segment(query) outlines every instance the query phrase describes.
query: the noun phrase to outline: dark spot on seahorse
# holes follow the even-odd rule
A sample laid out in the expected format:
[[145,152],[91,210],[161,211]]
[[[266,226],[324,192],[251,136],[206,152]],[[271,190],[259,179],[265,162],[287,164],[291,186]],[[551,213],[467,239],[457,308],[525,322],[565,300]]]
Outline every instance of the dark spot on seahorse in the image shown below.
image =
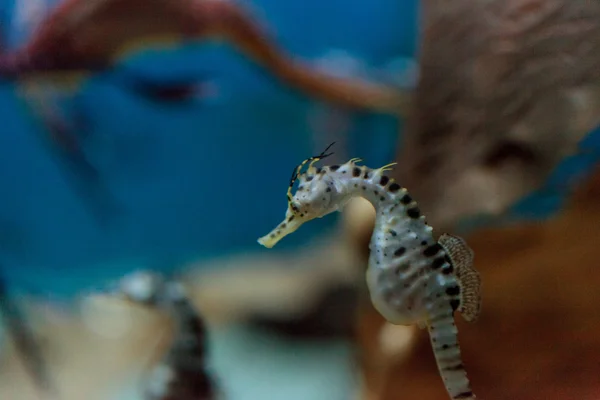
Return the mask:
[[384,175],[385,176],[381,176],[379,183],[381,186],[385,186],[387,185],[389,181],[389,177]]
[[448,265],[443,268],[442,269],[442,273],[446,275],[450,275],[453,271],[453,267],[452,264],[446,264]]
[[300,217],[304,217],[304,216],[303,212],[301,215],[300,213]]
[[460,294],[460,287],[458,286],[447,287],[446,292],[447,294],[452,296]]
[[303,186],[301,185],[299,185],[297,189],[297,191],[302,191],[303,190]]
[[394,253],[394,255],[398,257],[403,255],[406,252],[406,248],[404,247],[399,247]]
[[354,187],[357,188],[358,186],[358,184],[354,184]]
[[313,180],[314,177],[315,176],[311,175],[306,177],[306,181],[309,182]]
[[420,217],[421,216],[420,211],[421,210],[417,207],[415,207],[408,209],[406,212],[409,217],[413,219],[416,219]]
[[426,240],[422,240],[424,241],[421,241],[421,245],[423,246],[427,245],[427,241]]
[[391,184],[390,185],[388,188],[389,191],[392,192],[396,192],[401,189],[401,186],[395,182]]
[[270,237],[270,238],[274,238],[277,236],[275,234],[271,234]]
[[288,222],[290,222],[296,217],[293,215],[288,218]]
[[403,287],[404,285],[404,288],[409,288],[410,286],[410,284],[408,283],[404,283]]
[[464,369],[464,367],[463,363],[458,363],[458,364],[442,368],[443,370],[448,371],[459,371],[463,369]]
[[446,344],[445,344],[440,348],[443,350],[445,350],[449,348],[450,347]]
[[354,167],[353,170],[353,176],[355,177],[359,177],[361,172],[360,168],[356,167]]
[[369,179],[370,177],[369,171],[365,171],[364,175],[364,179]]
[[458,308],[460,304],[460,301],[456,299],[452,299],[454,300],[450,300],[450,304],[452,308],[453,311],[456,311]]
[[332,189],[329,187],[326,189],[326,192],[331,192]]
[[317,167],[316,172],[318,174],[322,173],[323,172],[324,172],[322,168],[321,167]]
[[282,229],[286,228],[287,224],[286,223],[282,223],[281,226]]
[[362,189],[365,190],[366,190],[366,186],[362,186]]
[[466,391],[468,392],[463,392],[453,397],[455,398],[452,398],[458,400],[461,399],[467,399],[473,397],[473,393],[470,391]]
[[331,166],[330,167],[331,171],[335,171],[339,169],[341,167],[338,165],[333,165]]
[[432,261],[432,267],[433,269],[437,269],[443,266],[446,262],[444,257],[438,257]]
[[440,247],[442,246],[437,243],[434,244],[428,247],[423,251],[423,255],[424,255],[427,257],[432,257],[436,255],[442,248]]
[[379,195],[379,192],[376,190],[374,190],[374,194],[377,195]]
[[412,202],[413,199],[412,198],[409,194],[405,194],[400,200],[401,203],[405,205],[406,205]]
[[385,201],[385,199],[382,195],[380,198],[380,201]]
[[389,232],[391,235],[395,237],[396,235],[397,237],[397,232],[395,230],[391,229],[390,228]]

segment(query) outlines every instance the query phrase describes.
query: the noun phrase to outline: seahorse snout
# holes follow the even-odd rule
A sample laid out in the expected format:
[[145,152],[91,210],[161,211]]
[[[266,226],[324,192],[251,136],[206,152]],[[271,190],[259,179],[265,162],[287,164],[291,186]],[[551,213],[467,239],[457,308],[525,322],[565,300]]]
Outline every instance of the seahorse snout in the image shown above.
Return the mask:
[[301,226],[304,221],[301,221],[298,217],[291,220],[288,219],[279,224],[278,226],[266,235],[258,239],[258,243],[259,243],[267,248],[271,248],[277,244],[281,239],[290,234],[294,232]]

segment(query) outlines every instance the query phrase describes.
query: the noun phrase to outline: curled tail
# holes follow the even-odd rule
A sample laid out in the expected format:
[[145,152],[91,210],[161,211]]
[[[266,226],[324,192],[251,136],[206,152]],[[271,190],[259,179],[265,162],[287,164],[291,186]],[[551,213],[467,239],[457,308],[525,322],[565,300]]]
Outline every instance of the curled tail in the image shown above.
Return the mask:
[[454,320],[452,307],[447,307],[439,308],[439,303],[433,310],[433,314],[428,324],[428,328],[435,358],[438,366],[439,371],[445,386],[452,399],[475,399],[462,360],[457,336],[458,332]]

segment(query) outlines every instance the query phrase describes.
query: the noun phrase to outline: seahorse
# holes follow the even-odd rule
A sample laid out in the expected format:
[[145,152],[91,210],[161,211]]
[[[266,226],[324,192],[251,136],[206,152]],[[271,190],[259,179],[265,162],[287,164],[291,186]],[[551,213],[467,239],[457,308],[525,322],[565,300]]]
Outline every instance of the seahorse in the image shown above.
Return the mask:
[[[466,321],[473,322],[479,317],[481,303],[480,294],[481,279],[473,266],[474,254],[463,239],[449,234],[442,234],[436,242],[432,227],[428,225],[417,204],[407,191],[386,174],[395,163],[376,169],[358,165],[360,159],[352,159],[342,165],[315,167],[316,162],[332,154],[325,154],[333,144],[322,153],[305,160],[294,169],[287,193],[288,206],[284,221],[269,233],[257,240],[262,245],[270,249],[284,237],[297,230],[304,223],[342,209],[352,197],[363,197],[372,203],[376,211],[375,225],[370,244],[369,266],[366,273],[367,284],[373,305],[384,318],[394,325],[418,325],[422,328],[427,327],[437,365],[447,391],[452,399],[475,399],[464,367],[458,342],[458,333],[453,314],[458,310]],[[296,193],[292,195],[293,185],[298,181]],[[309,164],[306,172],[300,173],[305,164]]]
[[120,284],[117,290],[117,294],[129,301],[168,312],[175,322],[175,337],[165,357],[150,372],[144,394],[146,400],[212,400],[219,397],[214,379],[209,375],[206,364],[207,348],[207,331],[203,320],[191,302],[182,284],[176,280],[167,278],[158,274],[142,271],[126,277]]

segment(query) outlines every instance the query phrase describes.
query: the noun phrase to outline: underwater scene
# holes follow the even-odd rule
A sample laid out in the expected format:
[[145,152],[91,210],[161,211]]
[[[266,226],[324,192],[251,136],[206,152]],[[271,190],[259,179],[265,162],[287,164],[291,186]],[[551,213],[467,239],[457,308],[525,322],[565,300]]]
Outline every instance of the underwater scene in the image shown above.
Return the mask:
[[600,237],[600,3],[578,0],[405,1],[147,0],[1,0],[0,11],[0,188],[0,400],[291,400],[600,399],[600,265],[595,251]]

